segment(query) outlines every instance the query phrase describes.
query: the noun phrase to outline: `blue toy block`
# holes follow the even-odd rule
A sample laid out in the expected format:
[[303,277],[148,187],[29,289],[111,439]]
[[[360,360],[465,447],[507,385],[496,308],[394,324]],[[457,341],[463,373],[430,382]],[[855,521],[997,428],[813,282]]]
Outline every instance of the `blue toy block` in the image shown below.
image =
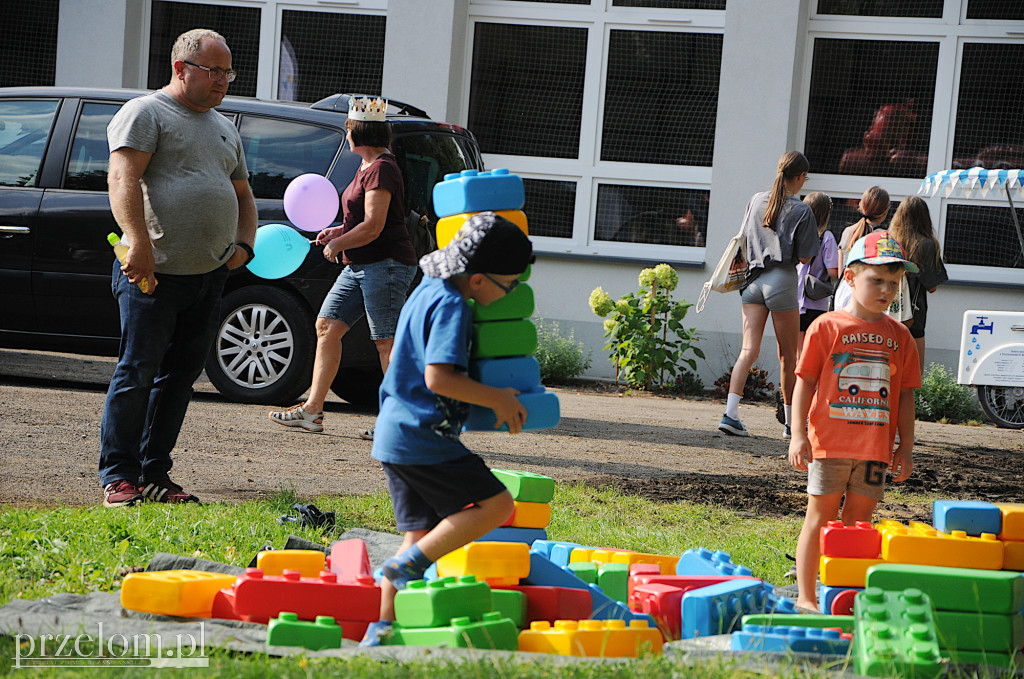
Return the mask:
[[796,602],[786,596],[776,595],[773,586],[765,582],[763,586],[765,594],[765,604],[766,612],[770,613],[787,614],[797,613]]
[[560,567],[566,567],[570,562],[570,557],[571,553],[574,549],[584,547],[580,544],[566,541],[554,541],[549,546],[545,555],[548,558],[555,564]]
[[433,187],[433,201],[435,213],[439,218],[464,213],[521,209],[525,201],[525,192],[522,180],[518,175],[510,173],[508,169],[501,168],[490,171],[465,170],[460,173],[445,174],[444,180]]
[[766,613],[766,599],[762,580],[739,579],[688,591],[683,595],[681,607],[682,619],[681,638],[693,638],[730,633],[739,627],[743,615],[749,614]]
[[[527,431],[554,428],[560,423],[560,406],[558,398],[554,393],[543,391],[543,387],[537,387],[542,391],[521,393],[517,397],[527,411],[527,418],[521,429]],[[463,428],[468,431],[508,431],[508,425],[503,423],[500,428],[494,429],[497,419],[493,409],[476,405],[470,405],[469,413]]]
[[550,558],[550,554],[553,546],[559,543],[559,541],[545,540],[535,540],[531,546],[531,552],[539,553],[546,557]]
[[748,625],[741,631],[733,632],[731,640],[731,647],[733,651],[786,652],[844,655],[849,651],[850,641],[842,638],[840,630],[781,626]]
[[479,542],[486,542],[490,541],[499,542],[521,542],[532,546],[539,541],[547,542],[547,533],[545,529],[511,527],[498,527],[477,540]]
[[525,393],[532,392],[540,392],[544,390],[541,384],[540,368],[537,359],[532,356],[519,356],[515,357],[474,360],[470,362],[468,373],[471,378],[486,385],[498,388],[511,387]]
[[962,531],[971,536],[979,536],[983,533],[990,533],[998,536],[1002,529],[1002,513],[998,506],[988,502],[976,501],[963,501],[935,500],[933,504],[933,525],[937,530],[948,534],[954,531]]
[[729,554],[723,551],[712,552],[704,548],[686,550],[681,556],[676,566],[676,575],[712,576],[727,575],[752,575],[752,571],[748,567],[739,565],[733,563]]
[[823,613],[827,613],[831,612],[833,603],[836,597],[847,590],[862,591],[863,588],[839,587],[834,587],[822,585],[818,588],[818,600],[820,603],[820,609]]

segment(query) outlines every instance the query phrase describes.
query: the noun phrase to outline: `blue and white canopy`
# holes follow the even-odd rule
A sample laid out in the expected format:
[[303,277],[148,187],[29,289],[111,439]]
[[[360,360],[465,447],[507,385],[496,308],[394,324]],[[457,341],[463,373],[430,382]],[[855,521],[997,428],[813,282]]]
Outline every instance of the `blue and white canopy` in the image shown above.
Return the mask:
[[976,167],[964,170],[945,170],[927,176],[923,181],[918,193],[933,196],[943,189],[945,197],[970,197],[977,194],[984,199],[992,191],[994,197],[1007,198],[1008,192],[1011,196],[1015,192],[1024,200],[1024,169],[1014,169],[992,170]]

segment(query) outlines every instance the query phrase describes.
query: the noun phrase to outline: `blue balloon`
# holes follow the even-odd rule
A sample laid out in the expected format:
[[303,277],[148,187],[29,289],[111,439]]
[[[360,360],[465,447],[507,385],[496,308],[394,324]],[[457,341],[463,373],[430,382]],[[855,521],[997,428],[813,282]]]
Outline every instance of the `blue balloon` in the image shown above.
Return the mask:
[[258,227],[253,248],[255,255],[246,267],[255,275],[265,279],[278,279],[291,275],[300,267],[310,249],[310,242],[305,236],[287,225],[274,223]]

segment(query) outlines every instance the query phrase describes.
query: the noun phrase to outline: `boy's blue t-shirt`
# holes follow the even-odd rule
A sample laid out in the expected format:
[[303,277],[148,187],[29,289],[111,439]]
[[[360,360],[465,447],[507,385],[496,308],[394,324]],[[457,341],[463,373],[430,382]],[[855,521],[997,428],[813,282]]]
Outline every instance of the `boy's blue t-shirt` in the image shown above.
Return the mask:
[[403,307],[399,318],[390,364],[380,388],[380,408],[374,429],[373,457],[382,462],[411,465],[435,464],[459,458],[470,453],[459,437],[469,410],[469,404],[437,395],[426,387],[424,373],[428,364],[451,364],[466,372],[468,368],[472,335],[472,314],[468,304],[453,284],[442,279],[425,276]]

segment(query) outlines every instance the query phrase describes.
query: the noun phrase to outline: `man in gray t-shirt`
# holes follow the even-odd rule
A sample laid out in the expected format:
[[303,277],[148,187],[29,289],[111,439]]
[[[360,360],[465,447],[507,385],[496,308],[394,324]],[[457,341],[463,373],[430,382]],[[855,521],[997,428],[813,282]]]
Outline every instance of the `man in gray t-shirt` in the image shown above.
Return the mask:
[[207,29],[194,29],[179,36],[172,49],[172,80],[162,90],[127,102],[107,126],[110,160],[108,179],[111,209],[129,247],[124,263],[113,265],[113,289],[120,308],[122,335],[118,364],[108,390],[101,425],[100,478],[108,508],[132,505],[142,500],[174,503],[199,501],[169,479],[173,449],[192,393],[192,385],[201,372],[218,326],[221,296],[228,271],[250,261],[258,218],[240,137],[234,125],[213,108],[221,102],[235,74],[231,67],[231,52],[222,36]]

